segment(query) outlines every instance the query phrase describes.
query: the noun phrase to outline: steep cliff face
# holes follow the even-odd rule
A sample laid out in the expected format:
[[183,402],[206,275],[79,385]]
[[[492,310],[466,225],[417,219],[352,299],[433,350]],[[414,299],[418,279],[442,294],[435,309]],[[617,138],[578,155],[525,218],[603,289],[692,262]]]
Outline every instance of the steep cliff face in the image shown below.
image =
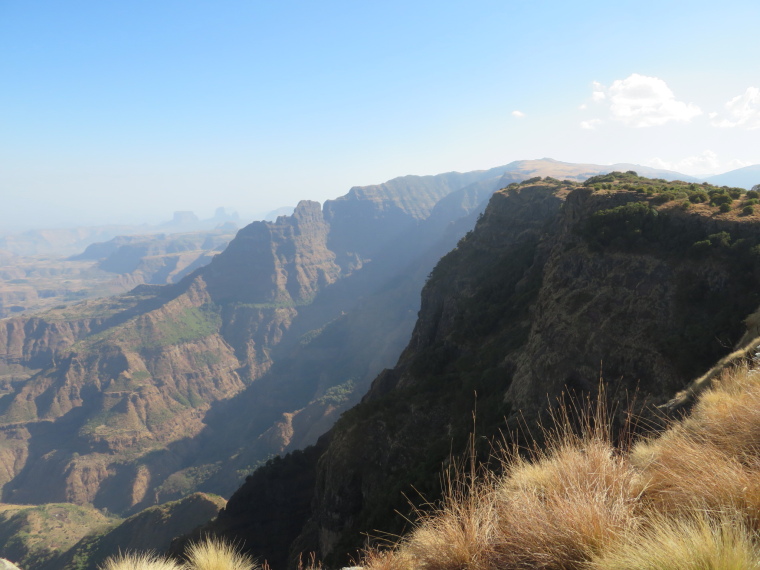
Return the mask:
[[[198,490],[232,491],[250,468],[273,454],[312,442],[365,390],[376,373],[395,360],[411,330],[419,285],[441,250],[442,223],[427,227],[424,220],[437,199],[471,180],[490,181],[494,190],[500,176],[493,173],[405,179],[388,185],[392,192],[354,189],[348,207],[322,210],[317,202],[300,202],[293,215],[247,226],[214,261],[174,285],[165,287],[141,286],[124,296],[58,309],[35,318],[0,321],[0,461],[4,501],[26,502],[67,501],[127,513]],[[352,239],[347,219],[366,214],[375,220]],[[386,245],[366,251],[349,245],[362,242]],[[336,252],[331,245],[336,233],[347,247]],[[403,220],[397,227],[386,221]],[[338,263],[341,255],[351,263]]]
[[204,277],[214,298],[221,303],[232,301],[240,303],[273,304],[306,304],[319,289],[335,281],[340,276],[340,269],[334,262],[335,254],[327,248],[327,238],[330,229],[323,216],[320,204],[316,202],[301,201],[291,217],[280,217],[277,223],[255,222],[240,231],[223,256],[216,258],[204,273]]
[[[726,352],[744,333],[744,319],[760,306],[760,223],[757,216],[740,214],[742,197],[729,213],[720,213],[715,196],[724,190],[646,180],[626,174],[581,186],[550,180],[512,186],[495,194],[473,231],[437,264],[422,292],[422,306],[411,340],[394,368],[380,374],[361,403],[349,411],[308,455],[313,460],[301,469],[314,472],[313,494],[291,508],[302,529],[289,545],[289,554],[275,553],[277,563],[293,566],[300,552],[314,551],[331,564],[341,564],[364,540],[364,533],[400,532],[409,508],[407,497],[434,499],[439,491],[439,470],[452,454],[461,453],[471,431],[486,437],[534,428],[565,393],[594,395],[601,377],[616,398],[638,389],[637,411],[664,402]],[[255,522],[269,518],[270,500],[258,495],[254,486],[289,473],[296,461],[288,457],[264,467],[237,492],[209,530],[250,542],[250,552],[259,553],[270,536]],[[292,519],[288,529],[274,524],[272,532],[292,533]],[[709,189],[711,204],[701,202]]]

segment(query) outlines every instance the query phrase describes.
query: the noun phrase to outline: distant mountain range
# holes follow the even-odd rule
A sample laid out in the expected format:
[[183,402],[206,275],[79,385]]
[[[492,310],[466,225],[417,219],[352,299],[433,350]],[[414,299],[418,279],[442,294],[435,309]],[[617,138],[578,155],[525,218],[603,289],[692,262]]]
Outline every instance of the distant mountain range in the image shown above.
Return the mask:
[[191,211],[176,211],[171,220],[160,224],[83,226],[72,228],[35,229],[16,233],[5,233],[0,231],[0,250],[22,256],[67,256],[79,254],[91,244],[112,239],[119,236],[165,233],[169,234],[207,231],[224,228],[227,232],[237,230],[241,218],[235,212],[229,213],[223,208],[218,208],[212,218],[201,220]]
[[749,190],[754,186],[760,184],[760,165],[752,165],[709,177],[705,179],[709,183],[721,186],[725,185],[727,186],[743,188]]

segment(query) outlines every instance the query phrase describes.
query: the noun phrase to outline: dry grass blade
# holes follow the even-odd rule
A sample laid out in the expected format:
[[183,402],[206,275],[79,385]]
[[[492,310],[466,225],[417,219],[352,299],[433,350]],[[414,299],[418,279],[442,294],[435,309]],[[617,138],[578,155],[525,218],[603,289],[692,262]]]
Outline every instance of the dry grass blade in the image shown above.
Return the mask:
[[443,508],[432,516],[426,518],[405,543],[405,554],[413,559],[415,569],[436,570],[479,569],[488,567],[488,560],[492,557],[493,543],[497,529],[497,518],[493,503],[494,497],[491,487],[484,482],[474,484],[467,490],[449,497]]
[[631,533],[616,545],[595,558],[589,566],[590,570],[743,570],[760,569],[760,551],[754,538],[738,513],[724,513],[712,518],[704,513],[697,513],[687,518],[671,519],[661,516],[649,521],[648,525],[635,533]]
[[100,570],[182,570],[182,566],[171,560],[159,556],[154,553],[147,552],[145,553],[121,553],[115,556],[108,558],[100,568]]
[[498,490],[499,533],[497,561],[500,568],[522,568],[567,569],[582,568],[584,564],[636,523],[637,500],[632,492],[635,473],[624,458],[616,455],[608,442],[593,438],[582,445],[566,444],[533,463],[522,460],[515,460]]
[[257,566],[251,558],[243,554],[233,545],[223,540],[216,538],[208,538],[203,541],[191,544],[184,553],[187,559],[186,569],[191,570],[254,570]]
[[554,429],[544,431],[546,446],[527,459],[514,450],[505,454],[502,473],[498,478],[485,476],[480,481],[467,476],[451,487],[441,510],[422,518],[415,531],[394,550],[368,553],[363,561],[368,570],[497,570],[522,569],[567,570],[760,570],[760,551],[757,534],[760,529],[760,374],[744,365],[724,372],[713,388],[702,393],[691,414],[658,436],[630,446],[614,447],[610,424],[603,408],[562,409]]

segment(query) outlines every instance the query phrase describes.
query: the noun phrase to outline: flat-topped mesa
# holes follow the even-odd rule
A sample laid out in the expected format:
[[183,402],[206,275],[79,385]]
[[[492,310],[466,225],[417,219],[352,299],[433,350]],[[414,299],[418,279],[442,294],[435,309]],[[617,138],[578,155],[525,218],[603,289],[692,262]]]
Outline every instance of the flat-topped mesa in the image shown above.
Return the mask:
[[255,304],[300,304],[312,298],[320,288],[337,280],[341,270],[335,263],[335,256],[327,247],[328,225],[325,220],[319,203],[312,201],[300,201],[292,216],[279,216],[275,222],[255,222],[240,230],[235,238],[223,253],[217,256],[203,273],[203,277],[214,300],[219,303],[233,302]]

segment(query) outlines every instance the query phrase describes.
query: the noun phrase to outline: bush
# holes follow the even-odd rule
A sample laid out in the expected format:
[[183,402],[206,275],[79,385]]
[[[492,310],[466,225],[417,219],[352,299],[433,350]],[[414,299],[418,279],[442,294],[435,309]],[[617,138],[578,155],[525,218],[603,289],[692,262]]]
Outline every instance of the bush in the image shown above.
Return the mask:
[[730,204],[733,202],[733,198],[730,195],[722,193],[715,193],[711,192],[710,195],[711,200],[710,201],[711,205],[716,206],[721,206],[725,204]]
[[663,192],[653,197],[652,203],[659,205],[671,201],[675,199],[675,193],[671,192]]
[[634,202],[610,209],[598,211],[591,215],[584,227],[582,232],[591,243],[599,247],[610,245],[617,248],[626,249],[637,248],[657,240],[661,234],[663,221],[659,213],[646,202]]
[[742,210],[742,214],[748,216],[754,214],[754,206],[752,205],[745,205]]
[[723,213],[725,213],[730,212],[731,208],[730,203],[725,203],[725,202],[720,204],[719,211]]

